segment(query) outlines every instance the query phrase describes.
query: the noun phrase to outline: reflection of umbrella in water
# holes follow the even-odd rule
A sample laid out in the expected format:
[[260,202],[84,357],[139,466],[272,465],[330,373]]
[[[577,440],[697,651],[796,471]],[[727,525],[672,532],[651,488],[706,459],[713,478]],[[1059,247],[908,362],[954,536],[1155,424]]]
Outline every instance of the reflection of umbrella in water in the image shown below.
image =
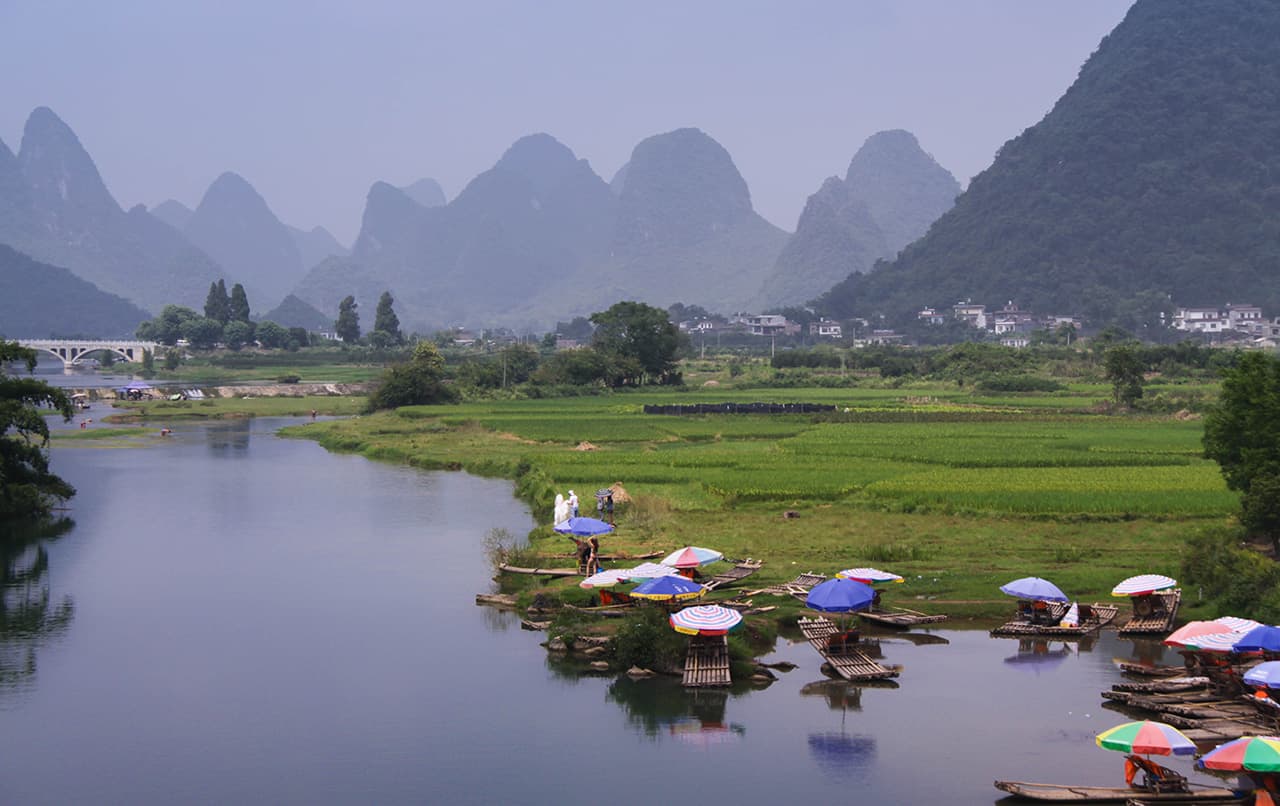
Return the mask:
[[1021,645],[1017,654],[1005,658],[1003,662],[1023,671],[1028,671],[1038,675],[1056,667],[1065,661],[1072,653],[1068,645],[1063,643],[1059,649],[1053,649],[1051,644],[1044,642],[1023,642],[1029,645],[1025,649]]
[[715,722],[706,722],[696,719],[688,719],[674,722],[669,727],[669,735],[674,739],[683,743],[703,747],[728,743],[741,740],[745,734],[745,727],[738,724],[727,724]]
[[851,777],[858,774],[873,762],[876,754],[876,739],[870,736],[852,735],[842,732],[809,733],[808,746],[811,755],[823,771],[841,777]]

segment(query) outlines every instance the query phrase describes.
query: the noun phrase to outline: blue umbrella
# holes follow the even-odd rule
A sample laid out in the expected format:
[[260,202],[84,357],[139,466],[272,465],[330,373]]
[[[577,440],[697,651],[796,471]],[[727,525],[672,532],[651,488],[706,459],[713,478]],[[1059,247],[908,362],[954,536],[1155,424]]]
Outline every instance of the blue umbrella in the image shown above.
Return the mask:
[[1232,648],[1236,652],[1280,652],[1280,627],[1261,625],[1247,632],[1236,641]]
[[681,576],[664,576],[654,578],[637,586],[630,595],[637,598],[669,601],[674,600],[685,600],[699,597],[705,592],[705,588],[700,584]]
[[1069,599],[1057,586],[1047,580],[1035,576],[1015,580],[999,588],[1003,593],[1023,600],[1065,602]]
[[806,608],[824,612],[850,612],[867,608],[874,600],[875,592],[871,586],[853,580],[836,577],[825,581],[811,589],[806,599]]
[[1245,683],[1256,686],[1280,688],[1280,661],[1270,661],[1258,665],[1246,672],[1243,678]]
[[614,531],[614,526],[604,521],[587,517],[570,518],[564,522],[554,527],[554,531],[560,533],[588,537],[604,534]]

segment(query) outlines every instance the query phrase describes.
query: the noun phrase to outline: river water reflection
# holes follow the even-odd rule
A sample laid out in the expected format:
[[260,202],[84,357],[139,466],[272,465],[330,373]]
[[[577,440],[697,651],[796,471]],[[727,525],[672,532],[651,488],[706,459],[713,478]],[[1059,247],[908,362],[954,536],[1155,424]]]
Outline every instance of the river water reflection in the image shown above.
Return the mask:
[[524,534],[532,521],[506,482],[383,465],[271,435],[280,421],[240,421],[180,427],[171,439],[145,449],[57,448],[54,468],[79,488],[66,534],[22,546],[3,556],[5,609],[0,615],[0,799],[6,803],[665,803],[689,797],[739,803],[992,803],[994,778],[1106,784],[1120,781],[1121,756],[1094,748],[1092,735],[1124,718],[1102,708],[1099,692],[1120,678],[1112,659],[1137,657],[1134,645],[1108,632],[1092,643],[1036,645],[958,629],[882,641],[886,660],[905,666],[897,688],[860,688],[827,681],[807,643],[782,640],[769,660],[798,664],[766,690],[689,693],[672,681],[583,676],[552,660],[514,616],[473,605],[473,595],[489,585],[480,539],[492,527]]

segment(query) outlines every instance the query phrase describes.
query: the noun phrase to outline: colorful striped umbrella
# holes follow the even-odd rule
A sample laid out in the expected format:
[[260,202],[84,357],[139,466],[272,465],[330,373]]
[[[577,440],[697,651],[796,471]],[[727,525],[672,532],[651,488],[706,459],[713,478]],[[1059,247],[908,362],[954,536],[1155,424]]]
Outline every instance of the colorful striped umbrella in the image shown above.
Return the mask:
[[630,595],[637,598],[667,601],[680,601],[699,597],[705,593],[705,589],[702,585],[680,576],[665,576],[655,578],[643,583],[633,590]]
[[1008,595],[1023,599],[1039,601],[1067,602],[1068,598],[1057,586],[1047,580],[1035,576],[1015,580],[1000,587],[1001,591]]
[[1280,688],[1280,661],[1268,661],[1254,667],[1244,674],[1243,678],[1244,682],[1250,685],[1271,688]]
[[669,619],[671,626],[678,632],[689,635],[717,636],[726,634],[741,626],[743,619],[742,614],[736,610],[718,605],[699,605],[685,608],[671,615]]
[[1225,616],[1213,620],[1217,623],[1224,624],[1234,631],[1244,633],[1256,627],[1260,626],[1260,622],[1246,618],[1230,616]]
[[867,584],[890,582],[895,583],[902,583],[904,580],[902,576],[872,568],[852,568],[837,572],[836,577],[850,579]]
[[[1226,653],[1240,651],[1235,647],[1243,637],[1261,625],[1252,620],[1235,617],[1224,617],[1203,624],[1214,625],[1218,628],[1209,627],[1197,627],[1197,630],[1205,630],[1198,635],[1180,636],[1176,645],[1196,651]],[[1167,643],[1177,635],[1176,631],[1166,642]],[[1198,622],[1193,622],[1186,627],[1202,622]]]
[[677,568],[694,568],[709,564],[723,558],[723,553],[710,549],[692,546],[688,546],[677,550],[661,560],[661,564]]
[[579,583],[580,587],[586,589],[609,587],[627,581],[624,569],[609,569],[597,573],[586,578]]
[[806,608],[823,612],[849,612],[864,609],[872,604],[875,594],[871,587],[863,583],[851,579],[833,578],[818,584],[811,589],[806,599]]
[[1145,720],[1121,724],[1097,735],[1095,740],[1098,746],[1105,749],[1128,753],[1166,755],[1194,755],[1196,751],[1195,744],[1177,729],[1164,723]]
[[1280,737],[1245,736],[1219,746],[1202,757],[1196,765],[1204,769],[1227,771],[1280,772]]
[[1218,621],[1191,621],[1168,636],[1164,641],[1164,645],[1187,647],[1198,639],[1211,634],[1232,633],[1232,628]]
[[1119,597],[1129,597],[1145,595],[1158,591],[1175,587],[1177,583],[1175,579],[1167,576],[1155,574],[1144,574],[1127,578],[1113,588],[1112,595]]

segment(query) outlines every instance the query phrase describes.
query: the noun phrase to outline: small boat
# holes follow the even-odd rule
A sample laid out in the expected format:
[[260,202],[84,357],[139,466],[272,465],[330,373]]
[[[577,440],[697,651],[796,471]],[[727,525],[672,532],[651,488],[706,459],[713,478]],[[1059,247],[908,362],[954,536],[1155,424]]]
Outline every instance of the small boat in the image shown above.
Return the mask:
[[1076,786],[1013,781],[997,781],[993,782],[996,788],[1022,799],[1061,802],[1123,803],[1136,798],[1145,802],[1198,802],[1203,801],[1229,803],[1240,800],[1231,790],[1219,787],[1204,787],[1191,785],[1188,792],[1153,792],[1131,787]]

